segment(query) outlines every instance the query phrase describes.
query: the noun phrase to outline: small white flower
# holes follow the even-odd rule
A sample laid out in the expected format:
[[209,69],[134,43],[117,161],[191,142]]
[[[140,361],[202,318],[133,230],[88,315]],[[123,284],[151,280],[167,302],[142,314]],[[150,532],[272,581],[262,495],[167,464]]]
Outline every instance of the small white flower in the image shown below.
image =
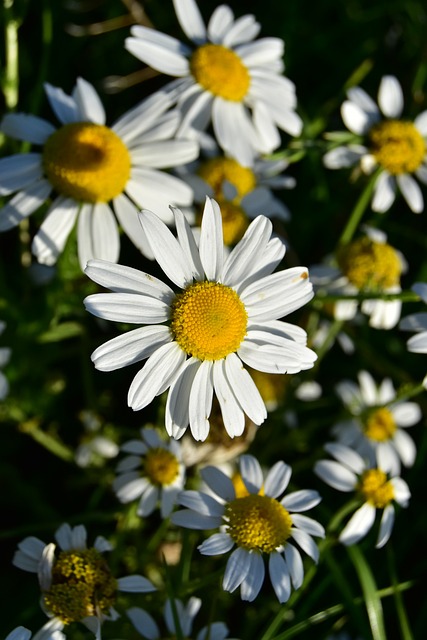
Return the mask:
[[292,473],[291,468],[282,461],[275,464],[264,478],[260,465],[254,456],[246,455],[240,457],[239,466],[240,473],[247,495],[238,495],[231,479],[216,467],[205,467],[201,472],[202,477],[211,490],[211,495],[196,491],[183,491],[178,500],[186,509],[173,513],[172,520],[175,524],[193,529],[221,529],[211,536],[198,548],[203,555],[219,555],[227,553],[236,547],[228,559],[223,580],[223,589],[232,592],[240,586],[242,600],[254,601],[263,585],[265,573],[263,554],[267,554],[270,579],[279,602],[285,602],[290,598],[291,584],[297,590],[303,582],[304,573],[301,555],[294,542],[317,563],[319,551],[311,536],[324,537],[324,529],[317,521],[299,513],[309,510],[322,500],[316,491],[304,490],[293,492],[280,499],[287,487]]
[[103,319],[148,325],[111,340],[94,351],[91,358],[99,370],[110,371],[146,359],[146,363],[135,377],[129,390],[128,403],[135,410],[143,409],[157,396],[169,389],[166,407],[166,428],[169,435],[180,439],[189,425],[195,440],[205,440],[209,432],[209,420],[214,392],[218,400],[226,431],[232,437],[243,434],[246,414],[257,426],[265,420],[266,409],[258,389],[243,364],[270,373],[295,373],[313,366],[317,354],[306,347],[306,333],[298,327],[278,320],[309,301],[314,293],[305,267],[296,267],[271,274],[284,255],[285,247],[278,238],[271,238],[272,224],[266,217],[260,215],[251,223],[242,239],[225,259],[224,254],[221,213],[216,201],[207,198],[202,222],[199,247],[181,211],[174,209],[178,238],[150,211],[142,211],[140,219],[158,262],[171,281],[183,290],[178,294],[157,278],[130,268],[101,261],[91,261],[86,270],[87,275],[98,284],[110,288],[114,292],[91,295],[84,300],[87,310]]
[[125,114],[110,128],[105,125],[106,115],[99,97],[91,84],[79,77],[71,96],[46,83],[45,90],[50,104],[61,125],[58,129],[45,120],[26,114],[6,114],[1,124],[1,131],[8,136],[42,146],[42,151],[15,155],[0,160],[0,196],[16,193],[0,211],[0,231],[5,231],[17,225],[41,206],[54,191],[55,197],[40,228],[33,241],[32,251],[39,262],[48,265],[54,264],[61,253],[76,221],[79,260],[83,270],[89,258],[97,258],[117,262],[120,249],[119,227],[113,212],[126,234],[142,252],[152,258],[146,238],[138,221],[137,212],[141,207],[155,208],[166,223],[172,222],[169,204],[189,206],[193,198],[191,189],[179,179],[160,170],[189,162],[197,157],[199,150],[195,140],[172,140],[180,121],[178,110],[168,111],[172,103],[171,98],[162,92],[153,95]]
[[[135,628],[142,636],[148,640],[160,640],[165,637],[162,633],[152,616],[142,609],[138,607],[128,609],[127,614]],[[191,597],[185,607],[180,600],[175,599],[174,603],[178,619],[179,629],[183,637],[189,638],[192,633],[193,622],[202,604],[202,600],[195,597]],[[226,640],[228,637],[228,628],[223,622],[213,622],[201,629],[194,640]],[[166,624],[167,632],[175,637],[178,631],[175,621],[171,601],[167,600],[164,609],[164,619]]]
[[188,135],[189,128],[205,129],[211,121],[218,143],[225,152],[247,166],[251,165],[254,155],[261,153],[270,153],[281,144],[279,128],[293,135],[299,135],[302,128],[302,121],[295,111],[296,104],[295,87],[291,81],[282,75],[284,43],[280,38],[265,38],[254,40],[262,27],[251,14],[235,19],[232,11],[228,5],[220,5],[215,10],[206,26],[194,0],[174,0],[174,6],[180,25],[193,46],[189,46],[172,37],[143,26],[134,26],[131,30],[132,37],[126,38],[125,48],[140,60],[161,72],[179,78],[166,85],[165,90],[172,93],[183,113],[183,120],[178,135]]
[[400,474],[401,461],[406,467],[412,466],[416,456],[416,447],[411,437],[407,434],[406,429],[415,424],[421,419],[421,409],[415,402],[401,401],[396,401],[396,393],[391,379],[385,378],[379,386],[367,371],[361,371],[358,375],[359,385],[349,380],[345,380],[338,384],[336,390],[341,399],[353,417],[334,425],[333,433],[341,443],[358,451],[362,457],[367,458],[371,466],[375,465],[394,476]]
[[165,518],[169,516],[176,502],[177,495],[183,488],[185,480],[185,466],[182,462],[181,448],[179,443],[173,439],[167,442],[161,439],[156,431],[150,428],[141,428],[141,439],[128,441],[120,449],[129,454],[119,463],[117,470],[119,474],[113,482],[113,489],[121,502],[127,503],[139,498],[137,514],[142,517],[146,517],[152,513],[160,500],[162,517]]
[[[427,353],[427,312],[422,312],[409,315],[401,320],[399,327],[402,330],[415,332],[415,335],[410,338],[407,343],[407,347],[410,352],[417,353]],[[427,283],[416,283],[410,288],[419,295],[423,302],[427,304]]]
[[348,545],[356,544],[368,533],[374,524],[377,509],[382,510],[379,533],[376,544],[376,548],[382,548],[390,538],[394,522],[395,514],[394,502],[403,507],[408,507],[410,493],[407,483],[398,476],[388,477],[385,471],[377,467],[373,468],[354,450],[346,446],[336,443],[330,443],[325,446],[326,451],[333,456],[335,460],[321,460],[315,463],[314,471],[322,480],[337,490],[345,492],[356,491],[363,503],[351,517],[340,534],[339,539],[343,544]]
[[99,640],[101,625],[104,620],[115,620],[120,616],[113,606],[115,602],[117,591],[143,593],[151,592],[156,589],[149,580],[138,574],[116,579],[112,576],[102,554],[112,548],[110,543],[102,536],[97,537],[92,548],[87,546],[86,540],[87,536],[86,528],[82,525],[71,527],[65,523],[55,533],[56,544],[52,543],[46,545],[43,541],[35,537],[27,537],[19,544],[12,563],[22,570],[37,574],[42,594],[42,606],[58,630],[73,622],[82,622]]
[[378,106],[366,92],[359,87],[353,87],[347,91],[347,99],[341,107],[341,114],[345,125],[355,136],[355,140],[344,146],[338,146],[325,154],[324,163],[328,168],[337,169],[358,164],[364,172],[370,173],[377,167],[382,168],[375,182],[372,209],[379,212],[386,212],[395,201],[396,187],[398,187],[411,210],[417,214],[424,210],[424,199],[420,188],[413,175],[423,184],[427,184],[427,111],[424,111],[415,118],[414,122],[400,119],[403,109],[403,91],[396,77],[389,75],[382,77],[378,94]]

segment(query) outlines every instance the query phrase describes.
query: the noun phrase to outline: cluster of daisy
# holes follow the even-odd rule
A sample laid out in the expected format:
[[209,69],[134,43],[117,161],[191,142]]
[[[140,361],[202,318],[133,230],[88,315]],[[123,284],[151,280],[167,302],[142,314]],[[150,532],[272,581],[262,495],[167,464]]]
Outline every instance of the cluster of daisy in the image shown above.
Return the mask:
[[[259,428],[290,392],[297,401],[316,402],[323,388],[313,379],[292,386],[291,375],[314,370],[318,356],[337,336],[349,354],[355,348],[345,329],[349,326],[355,339],[364,314],[375,329],[399,328],[418,332],[408,342],[408,351],[426,352],[426,313],[410,315],[400,321],[402,302],[401,276],[409,269],[404,257],[378,226],[358,225],[363,209],[357,206],[333,253],[309,270],[297,263],[281,268],[288,246],[283,229],[291,214],[276,191],[294,187],[286,153],[271,156],[282,144],[282,133],[299,137],[304,125],[296,110],[295,85],[284,75],[282,39],[258,36],[261,26],[251,14],[236,19],[229,6],[218,5],[206,25],[194,0],[173,0],[176,16],[190,44],[144,26],[133,26],[124,48],[148,66],[175,78],[108,126],[104,107],[92,84],[79,77],[71,94],[45,83],[45,92],[57,124],[32,115],[9,112],[0,125],[4,135],[37,146],[37,150],[0,159],[0,195],[8,198],[0,212],[0,231],[9,231],[45,205],[46,214],[32,241],[31,251],[38,264],[55,266],[76,226],[78,260],[84,276],[106,291],[91,293],[81,302],[103,328],[110,322],[136,326],[98,345],[90,357],[96,369],[105,373],[137,364],[127,397],[128,407],[141,412],[161,398],[161,420],[141,428],[139,436],[119,445],[98,434],[76,452],[75,462],[84,469],[96,455],[108,460],[122,453],[111,488],[127,517],[144,521],[161,516],[160,535],[168,529],[176,540],[182,529],[207,531],[210,535],[197,547],[202,557],[229,554],[222,578],[222,590],[232,593],[240,588],[241,600],[253,602],[264,586],[266,565],[277,602],[286,603],[305,581],[305,563],[318,563],[325,526],[305,514],[321,502],[319,491],[291,486],[292,468],[279,458],[268,468],[248,452]],[[36,574],[41,592],[41,605],[49,620],[33,637],[37,640],[62,640],[69,625],[81,622],[98,640],[105,622],[118,620],[121,609],[140,637],[155,640],[165,633],[188,639],[202,601],[191,596],[186,603],[169,592],[156,571],[148,578],[138,574],[118,578],[104,555],[114,548],[102,535],[88,548],[86,526],[62,524],[55,533],[55,544],[31,536],[20,542],[12,563],[19,568]],[[416,446],[405,430],[421,421],[421,407],[397,391],[390,377],[377,384],[369,371],[361,370],[357,382],[342,380],[335,389],[343,404],[342,419],[331,425],[331,439],[324,447],[333,459],[315,461],[313,478],[356,497],[355,510],[337,537],[345,546],[359,542],[374,525],[377,510],[382,512],[376,547],[384,547],[392,532],[396,507],[408,507],[410,489],[399,473],[415,463]],[[422,192],[414,177],[427,184],[427,110],[411,122],[401,120],[404,94],[396,77],[382,78],[377,105],[361,87],[351,88],[340,112],[350,133],[328,133],[324,165],[332,169],[355,167],[355,174],[369,176],[363,203],[377,213],[389,210],[399,189],[411,210],[419,214],[424,208]],[[309,332],[286,318],[311,303],[313,296],[322,319]],[[119,263],[123,232],[140,252],[149,272]],[[226,640],[230,631],[225,623],[211,621],[198,632],[197,640]],[[147,608],[121,605],[119,592],[147,594]],[[152,616],[153,599],[163,592],[164,621]],[[22,626],[10,633],[7,640],[28,640],[32,633]],[[427,302],[426,283],[413,285],[414,298]],[[0,371],[0,399],[7,395],[8,383]],[[0,349],[0,366],[6,365],[10,350]]]

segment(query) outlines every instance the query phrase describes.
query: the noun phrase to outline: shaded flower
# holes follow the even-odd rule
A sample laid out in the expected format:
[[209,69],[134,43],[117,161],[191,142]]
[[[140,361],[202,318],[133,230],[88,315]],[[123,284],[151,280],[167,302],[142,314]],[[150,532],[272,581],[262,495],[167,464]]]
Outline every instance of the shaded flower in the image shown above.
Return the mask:
[[[0,401],[6,398],[9,392],[9,383],[5,375],[1,370],[2,367],[6,366],[9,361],[11,353],[11,349],[8,347],[1,347],[0,350]],[[0,321],[0,335],[2,334],[6,326],[6,322]]]
[[51,619],[37,632],[33,635],[29,630],[22,626],[16,628],[8,634],[5,640],[66,640],[66,636],[60,631],[63,627],[62,623],[55,619]]
[[[402,330],[415,332],[415,335],[410,338],[407,343],[408,351],[415,353],[427,353],[427,312],[422,312],[409,315],[401,320],[399,327]],[[427,304],[427,283],[416,283],[411,287],[414,292],[418,294],[423,302]]]

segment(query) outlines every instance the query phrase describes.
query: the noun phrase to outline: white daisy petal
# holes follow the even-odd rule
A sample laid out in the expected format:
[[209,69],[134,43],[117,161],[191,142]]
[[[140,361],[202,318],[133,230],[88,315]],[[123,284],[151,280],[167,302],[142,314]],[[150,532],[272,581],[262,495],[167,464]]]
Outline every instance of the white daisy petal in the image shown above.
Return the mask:
[[375,518],[375,507],[368,503],[365,503],[356,511],[342,531],[339,537],[340,542],[346,545],[356,544],[360,540],[366,535],[373,525]]
[[413,425],[417,423],[421,420],[422,414],[421,408],[417,403],[413,402],[403,402],[391,407],[390,409],[394,419],[397,425],[401,427],[408,427]]
[[291,589],[290,578],[287,566],[282,556],[276,552],[271,552],[269,559],[269,571],[270,577],[274,590],[279,601],[281,603],[287,602],[290,596]]
[[207,279],[213,281],[219,281],[223,267],[223,245],[222,222],[221,212],[217,202],[207,197],[206,200],[201,227],[199,246],[200,258]]
[[390,484],[391,484],[394,490],[395,501],[401,506],[405,508],[408,506],[408,503],[411,496],[409,488],[406,482],[402,478],[398,477],[395,477],[390,480]]
[[247,416],[257,425],[261,425],[267,416],[266,407],[259,391],[251,376],[242,365],[241,360],[233,353],[225,357],[225,372],[231,388],[239,404]]
[[380,527],[376,548],[382,548],[386,544],[390,537],[392,530],[394,522],[395,512],[393,505],[389,504],[384,508],[383,514],[381,518]]
[[351,132],[357,135],[363,135],[368,132],[375,120],[373,114],[368,113],[361,108],[358,104],[347,100],[341,105],[341,115],[345,125]]
[[427,110],[426,110],[422,112],[414,119],[414,124],[423,137],[427,137]]
[[167,433],[174,438],[181,438],[189,424],[189,399],[194,379],[197,372],[201,364],[196,358],[189,358],[172,384],[167,398],[165,422]]
[[192,267],[193,273],[193,277],[198,280],[204,280],[204,271],[198,248],[193,234],[191,228],[181,210],[171,206],[172,213],[174,214],[178,240],[181,247],[186,256],[186,260]]
[[210,488],[213,491],[222,499],[226,501],[231,501],[236,497],[233,483],[230,478],[219,469],[212,466],[206,466],[201,471],[201,475],[203,480]]
[[133,593],[147,593],[152,592],[157,590],[152,583],[146,578],[140,575],[131,575],[117,579],[117,587],[119,591]]
[[190,509],[184,509],[174,512],[171,516],[171,521],[176,525],[198,530],[207,530],[219,527],[222,523],[222,519],[215,516],[209,516],[195,512]]
[[326,483],[337,490],[346,492],[353,491],[357,482],[357,477],[355,473],[338,462],[326,460],[320,460],[315,463],[314,472]]
[[374,190],[374,196],[372,202],[372,208],[373,210],[381,213],[387,211],[393,203],[395,199],[395,181],[393,177],[384,171],[377,179]]
[[225,358],[214,363],[212,368],[213,374],[213,382],[215,394],[219,403],[224,426],[227,432],[230,437],[241,436],[245,427],[245,415],[241,407],[234,394],[226,375],[225,368]]
[[340,146],[328,151],[323,157],[323,162],[326,167],[330,169],[338,169],[351,167],[360,161],[362,154],[359,150],[350,147]]
[[189,39],[198,44],[202,43],[206,41],[206,31],[203,19],[197,6],[194,0],[174,0],[174,8],[181,27]]
[[28,153],[26,154],[18,154],[7,157],[0,160],[0,195],[4,196],[25,188],[42,178],[43,172],[41,155],[37,153]]
[[249,555],[248,551],[242,548],[237,548],[231,555],[227,562],[222,585],[225,591],[233,592],[237,588],[238,588],[246,577],[250,569],[250,564],[248,556]]
[[403,94],[401,86],[396,77],[388,75],[383,77],[381,80],[378,95],[378,103],[383,114],[389,118],[399,118],[402,112],[404,102],[403,99]]
[[54,202],[47,212],[45,219],[33,240],[32,247],[32,252],[36,257],[39,263],[49,265],[55,264],[58,257],[63,250],[67,240],[75,224],[78,215],[79,205],[74,200],[59,196]]
[[126,614],[129,618],[132,624],[142,637],[148,640],[158,640],[160,632],[156,623],[152,617],[144,610],[138,607],[131,607],[126,610]]
[[226,553],[232,549],[235,543],[229,535],[225,533],[218,533],[211,536],[201,544],[198,548],[200,552],[204,555],[220,555]]
[[214,498],[207,494],[192,490],[182,491],[179,497],[179,503],[185,507],[193,510],[197,513],[204,515],[220,517],[224,514],[224,506],[216,501]]
[[224,33],[232,26],[234,19],[234,15],[230,7],[226,5],[218,5],[215,9],[208,23],[208,38],[213,43],[221,43]]
[[120,244],[119,233],[116,221],[111,208],[105,203],[96,203],[93,209],[92,218],[92,230],[94,258],[113,262],[117,262],[120,250]]
[[224,36],[222,44],[227,47],[235,46],[253,39],[257,36],[260,30],[260,24],[256,22],[253,15],[245,15],[234,21],[233,25],[231,25]]
[[270,239],[272,231],[272,224],[270,220],[264,216],[258,216],[249,226],[244,235],[231,252],[225,262],[222,277],[222,281],[226,282],[229,286],[234,286],[242,280],[253,259],[254,254],[262,254]]
[[44,83],[44,89],[52,109],[61,123],[67,124],[80,121],[81,117],[75,100],[61,89],[54,86],[48,83]]
[[48,181],[41,179],[29,186],[24,190],[19,192],[9,200],[7,204],[0,210],[0,232],[8,230],[16,226],[40,207],[46,200],[49,196],[52,188]]
[[378,108],[375,102],[362,88],[358,87],[351,87],[347,92],[347,96],[352,102],[356,104],[367,113],[374,113],[379,118],[380,116]]
[[414,464],[416,456],[416,449],[415,444],[411,437],[408,433],[402,430],[397,430],[394,436],[394,444],[399,455],[403,463],[406,467],[410,467]]
[[211,410],[213,396],[212,361],[205,360],[200,365],[194,378],[189,398],[189,422],[192,434],[195,440],[205,440],[209,432],[209,418]]
[[31,536],[26,538],[18,544],[18,549],[15,553],[12,561],[13,565],[23,570],[35,573],[38,571],[38,566],[42,556],[43,551],[46,546],[44,542],[33,536]]
[[292,513],[292,520],[293,524],[310,535],[317,536],[323,538],[325,537],[325,531],[322,525],[321,526],[318,522],[311,518],[300,514]]
[[301,556],[298,550],[292,544],[288,543],[285,546],[284,553],[286,564],[288,568],[294,589],[298,589],[301,585],[303,581],[304,576],[304,572],[302,560]]
[[[145,141],[152,133],[152,126],[155,122],[159,123],[158,117],[163,114],[172,104],[172,99],[165,91],[158,91],[142,101],[135,107],[128,111],[114,123],[112,130],[132,149],[132,141],[136,138],[143,136]],[[169,120],[172,114],[173,121],[175,121],[175,113],[162,117]],[[170,133],[170,137],[175,133],[176,125]],[[161,118],[160,123],[165,121]]]
[[421,213],[424,208],[424,201],[422,192],[417,182],[408,174],[396,175],[396,182],[410,209],[415,213]]
[[100,371],[112,371],[140,361],[148,357],[159,348],[172,341],[168,327],[162,326],[149,326],[139,328],[122,335],[116,337],[103,344],[92,353],[91,359],[95,366]]
[[279,461],[272,467],[268,473],[264,482],[264,494],[275,499],[286,490],[292,473],[291,467],[282,461]]
[[11,113],[5,115],[2,120],[0,126],[0,130],[7,136],[34,144],[43,145],[50,136],[56,131],[55,127],[48,122],[42,119],[32,115]]
[[324,446],[326,451],[332,455],[336,460],[349,469],[355,474],[361,474],[365,469],[365,464],[363,458],[355,451],[339,443],[329,443]]
[[104,108],[100,99],[93,85],[80,77],[76,81],[76,86],[73,92],[73,98],[75,99],[79,112],[79,118],[82,122],[86,120],[97,124],[104,125],[106,120],[106,116]]
[[186,55],[191,51],[176,39],[148,28],[138,25],[138,27],[133,27],[131,30],[132,35],[139,37],[129,37],[125,39],[125,49],[141,61],[155,69],[169,75],[181,77],[187,75],[189,71],[189,65]]
[[258,595],[263,583],[265,574],[264,562],[261,554],[256,551],[248,554],[248,559],[249,569],[241,585],[241,596],[242,600],[252,602]]
[[132,242],[141,252],[144,255],[152,261],[154,258],[148,239],[140,223],[138,215],[138,210],[136,207],[125,194],[119,194],[113,201],[114,210],[121,226],[126,234]]
[[263,475],[261,467],[257,459],[251,455],[241,455],[239,463],[239,467],[243,482],[250,493],[258,494],[263,483]]
[[321,497],[316,490],[300,490],[289,494],[282,499],[281,503],[287,510],[294,511],[305,511],[312,508],[317,505],[321,501]]
[[172,301],[175,295],[170,287],[155,277],[133,268],[102,260],[90,260],[85,270],[86,275],[98,284],[115,292],[137,293],[155,298],[168,304]]
[[303,551],[313,559],[316,564],[319,558],[319,551],[317,546],[313,540],[310,535],[301,530],[297,529],[291,529],[291,537],[296,541]]
[[96,316],[101,318],[119,322],[124,322],[140,324],[144,324],[164,322],[169,317],[169,307],[163,302],[152,297],[139,294],[125,293],[108,293],[94,294],[89,296],[83,301],[86,309]]
[[137,515],[143,518],[149,516],[153,512],[156,507],[157,503],[159,499],[159,488],[149,484],[146,488],[142,495],[140,499],[137,510]]

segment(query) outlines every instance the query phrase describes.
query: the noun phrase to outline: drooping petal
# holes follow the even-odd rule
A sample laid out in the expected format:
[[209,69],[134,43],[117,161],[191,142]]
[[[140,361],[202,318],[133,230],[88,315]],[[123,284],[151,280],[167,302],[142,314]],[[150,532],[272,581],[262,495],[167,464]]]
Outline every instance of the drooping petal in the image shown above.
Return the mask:
[[0,195],[4,196],[25,188],[42,178],[43,173],[42,164],[42,158],[40,153],[28,153],[26,154],[16,154],[0,159]]
[[152,355],[157,349],[172,341],[168,327],[162,326],[145,326],[118,336],[100,345],[91,355],[91,359],[98,371],[112,371],[135,363],[145,359]]
[[241,436],[245,427],[245,415],[239,403],[227,378],[225,371],[225,359],[213,362],[213,381],[215,394],[218,400],[225,429],[230,437]]
[[170,436],[179,439],[185,432],[189,424],[189,399],[195,376],[202,362],[194,358],[189,358],[172,384],[168,396],[166,406],[165,424],[167,432]]
[[41,179],[14,195],[5,206],[0,209],[0,232],[9,230],[16,226],[40,207],[50,195],[52,188],[50,184],[47,180]]
[[292,544],[288,543],[285,546],[284,553],[286,564],[287,565],[294,589],[298,589],[301,585],[304,577],[304,572],[302,560],[301,556],[298,550]]
[[212,362],[205,360],[200,365],[194,378],[189,398],[189,422],[192,434],[195,439],[203,441],[207,438],[209,431],[209,417],[211,412],[213,393],[212,368]]
[[249,555],[248,550],[238,547],[231,555],[227,562],[222,585],[224,590],[227,591],[232,592],[241,585],[250,570],[250,562],[248,557]]
[[377,212],[381,213],[387,211],[393,203],[395,199],[395,182],[393,177],[384,171],[378,177],[375,185],[374,196],[372,202],[372,209]]
[[280,603],[287,602],[290,596],[291,588],[289,570],[281,554],[272,551],[269,558],[269,573],[273,588]]
[[264,562],[261,554],[255,551],[248,554],[249,570],[246,575],[246,576],[241,584],[241,596],[242,600],[252,602],[257,596],[263,584],[265,573]]
[[267,418],[267,413],[265,405],[260,393],[248,371],[244,367],[240,359],[236,354],[232,353],[225,358],[225,371],[230,385],[240,405],[245,413],[256,425],[260,425]]
[[422,192],[418,184],[410,174],[401,174],[396,177],[397,184],[409,207],[414,213],[421,213],[424,208],[424,201]]
[[368,503],[364,503],[353,515],[342,531],[339,537],[340,542],[346,545],[356,544],[360,540],[366,535],[373,525],[376,511],[374,506]]
[[32,252],[36,257],[39,263],[49,265],[55,264],[58,257],[63,250],[67,240],[75,224],[77,218],[79,207],[78,203],[71,199],[60,196],[53,203],[47,212],[46,217],[33,240],[32,245]]

